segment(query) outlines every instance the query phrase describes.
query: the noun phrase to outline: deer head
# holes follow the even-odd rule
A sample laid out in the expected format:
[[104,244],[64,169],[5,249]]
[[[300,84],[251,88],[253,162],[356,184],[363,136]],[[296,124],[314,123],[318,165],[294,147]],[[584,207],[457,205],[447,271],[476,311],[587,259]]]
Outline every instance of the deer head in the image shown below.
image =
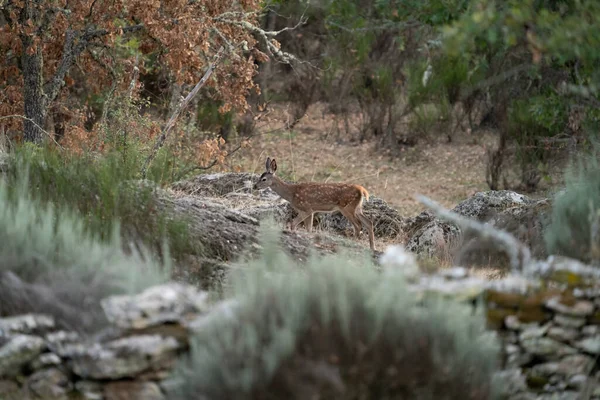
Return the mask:
[[259,179],[254,185],[253,189],[264,189],[272,186],[273,182],[273,178],[275,173],[277,169],[277,165],[275,159],[271,160],[269,156],[266,161],[265,168],[266,171],[261,175]]

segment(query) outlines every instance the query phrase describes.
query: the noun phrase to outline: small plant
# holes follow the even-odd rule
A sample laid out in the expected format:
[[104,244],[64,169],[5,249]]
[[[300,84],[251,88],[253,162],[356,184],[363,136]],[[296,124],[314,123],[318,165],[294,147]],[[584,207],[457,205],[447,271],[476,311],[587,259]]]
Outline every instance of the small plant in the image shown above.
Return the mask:
[[545,239],[548,251],[552,253],[561,254],[588,262],[598,263],[600,259],[600,165],[598,161],[598,145],[595,145],[591,154],[580,157],[576,162],[568,168],[565,174],[565,188],[555,195],[550,222],[545,231]]
[[74,209],[81,214],[84,225],[101,240],[110,241],[115,228],[116,221],[119,221],[125,241],[141,241],[157,252],[161,250],[162,242],[166,238],[175,256],[190,247],[185,221],[170,219],[166,213],[156,207],[152,191],[155,185],[147,185],[137,181],[141,155],[134,147],[128,148],[126,157],[120,152],[113,152],[102,155],[87,152],[80,154],[59,153],[56,149],[27,144],[17,148],[11,160],[6,178],[9,190],[19,190],[22,181],[27,181],[33,198],[44,203],[48,202],[58,209]]
[[242,266],[231,277],[235,318],[217,318],[193,337],[190,357],[180,364],[174,378],[174,399],[302,399],[315,398],[338,399],[492,399],[492,378],[499,350],[496,340],[484,333],[485,322],[482,315],[473,315],[470,307],[446,300],[430,299],[420,303],[408,289],[401,274],[387,273],[382,277],[367,258],[340,256],[314,257],[301,267],[276,248],[276,237],[271,233],[263,245],[264,252],[262,258]]
[[33,198],[29,193],[27,180],[17,182],[15,187],[9,188],[5,181],[0,180],[0,317],[26,313],[45,313],[54,316],[59,327],[80,332],[91,331],[103,325],[106,321],[100,306],[100,300],[108,295],[135,291],[166,280],[170,272],[170,263],[161,264],[155,260],[144,246],[129,247],[126,255],[119,233],[119,223],[112,224],[112,233],[101,240],[87,228],[83,218],[76,213],[55,207],[52,203],[45,203]]

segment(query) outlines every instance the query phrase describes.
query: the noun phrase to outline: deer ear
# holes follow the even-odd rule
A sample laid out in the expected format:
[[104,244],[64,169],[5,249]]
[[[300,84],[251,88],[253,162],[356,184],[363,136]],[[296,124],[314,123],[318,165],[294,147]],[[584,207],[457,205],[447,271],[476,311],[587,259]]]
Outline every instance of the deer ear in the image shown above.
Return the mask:
[[277,169],[277,165],[275,160],[274,158],[271,162],[270,167],[271,172],[274,173]]
[[266,172],[270,172],[271,165],[271,161],[270,157],[267,157],[266,162],[265,168]]

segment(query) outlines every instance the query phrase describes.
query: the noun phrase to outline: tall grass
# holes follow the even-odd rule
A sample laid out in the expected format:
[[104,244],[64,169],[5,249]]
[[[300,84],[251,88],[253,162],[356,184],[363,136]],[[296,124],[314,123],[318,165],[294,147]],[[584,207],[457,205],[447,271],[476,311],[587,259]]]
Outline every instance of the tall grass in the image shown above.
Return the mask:
[[[25,145],[17,148],[10,160],[6,177],[9,191],[16,191],[21,182],[27,181],[32,198],[44,202],[52,203],[56,208],[76,210],[81,214],[85,226],[101,240],[110,242],[117,220],[122,228],[122,234],[126,241],[143,242],[159,254],[162,242],[165,238],[175,256],[185,251],[190,247],[187,230],[186,221],[169,218],[166,213],[156,207],[153,195],[154,184],[143,184],[137,181],[143,154],[132,145],[125,151],[115,151],[102,155],[91,153],[76,154],[61,152],[53,148]],[[155,170],[150,179],[154,178],[156,184],[161,184],[159,172]]]
[[119,234],[119,223],[113,221],[101,240],[98,234],[91,231],[82,217],[76,210],[69,211],[30,195],[30,186],[43,181],[28,181],[24,179],[12,182],[10,187],[4,180],[0,181],[0,316],[31,312],[52,314],[60,327],[84,332],[96,329],[106,322],[99,304],[101,299],[111,294],[135,292],[150,285],[165,281],[170,274],[170,264],[167,256],[165,262],[158,262],[145,246],[132,247],[124,245]]

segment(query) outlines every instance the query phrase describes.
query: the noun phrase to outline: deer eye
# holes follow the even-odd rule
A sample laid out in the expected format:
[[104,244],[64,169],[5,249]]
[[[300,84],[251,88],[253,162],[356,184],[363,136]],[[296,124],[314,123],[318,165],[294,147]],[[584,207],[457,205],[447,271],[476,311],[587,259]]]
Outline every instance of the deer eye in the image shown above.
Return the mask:
[[262,178],[262,181],[266,181],[266,178]]

